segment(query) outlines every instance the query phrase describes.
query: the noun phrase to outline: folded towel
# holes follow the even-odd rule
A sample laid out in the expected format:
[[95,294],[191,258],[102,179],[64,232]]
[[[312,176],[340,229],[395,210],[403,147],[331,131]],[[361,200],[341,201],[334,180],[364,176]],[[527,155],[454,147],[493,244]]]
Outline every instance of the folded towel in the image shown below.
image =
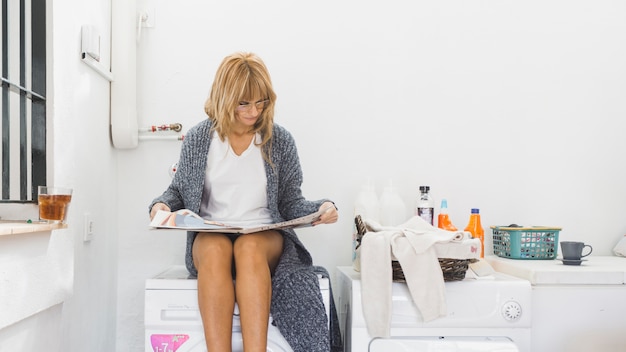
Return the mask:
[[471,238],[470,233],[455,231],[448,231],[436,228],[419,217],[415,216],[403,224],[396,227],[384,227],[374,222],[365,220],[366,225],[370,231],[363,236],[361,247],[361,265],[362,301],[364,316],[369,334],[373,337],[390,337],[391,310],[392,306],[391,295],[392,282],[391,261],[393,256],[400,263],[411,295],[425,322],[447,315],[444,280],[438,258],[467,259],[479,257],[480,240]]
[[625,236],[621,238],[614,248],[613,251],[616,256],[621,256],[626,257],[626,234]]

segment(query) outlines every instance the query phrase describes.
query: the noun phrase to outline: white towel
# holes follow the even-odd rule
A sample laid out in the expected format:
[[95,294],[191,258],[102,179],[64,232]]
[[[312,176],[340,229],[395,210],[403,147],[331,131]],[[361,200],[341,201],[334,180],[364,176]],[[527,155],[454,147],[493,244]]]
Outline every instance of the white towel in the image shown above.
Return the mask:
[[361,265],[362,301],[364,316],[369,334],[373,337],[390,337],[392,281],[391,262],[393,256],[400,263],[411,295],[425,322],[447,315],[444,280],[438,258],[467,259],[479,257],[480,240],[471,238],[470,233],[437,229],[419,217],[415,216],[405,223],[396,227],[383,227],[374,222],[366,220],[366,226],[372,231],[363,236],[361,248]]
[[392,289],[391,280],[392,276],[390,238],[393,232],[388,231],[386,232],[369,232],[364,235],[361,241],[361,293],[362,297],[361,302],[363,309],[364,318],[369,332],[372,337],[389,337],[389,328],[391,320],[392,304],[391,298],[392,294]]
[[614,254],[617,256],[621,256],[626,257],[626,234],[625,236],[620,239],[620,240],[613,249]]

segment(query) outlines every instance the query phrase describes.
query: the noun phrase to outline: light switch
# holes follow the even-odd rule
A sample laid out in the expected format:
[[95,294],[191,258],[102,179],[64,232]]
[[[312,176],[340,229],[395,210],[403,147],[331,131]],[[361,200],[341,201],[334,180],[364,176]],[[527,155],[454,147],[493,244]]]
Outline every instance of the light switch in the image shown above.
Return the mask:
[[83,234],[83,240],[84,242],[88,242],[92,240],[93,239],[94,227],[94,222],[92,218],[90,213],[84,213],[84,221],[83,225],[84,229]]

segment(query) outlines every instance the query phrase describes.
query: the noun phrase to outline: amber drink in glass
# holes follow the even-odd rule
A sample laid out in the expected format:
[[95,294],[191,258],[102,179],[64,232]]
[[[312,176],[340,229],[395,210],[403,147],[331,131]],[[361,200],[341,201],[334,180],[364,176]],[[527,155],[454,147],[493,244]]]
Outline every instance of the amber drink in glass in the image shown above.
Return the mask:
[[38,189],[39,216],[41,221],[46,221],[50,223],[64,223],[66,219],[68,209],[72,194],[72,189],[68,188],[60,187],[39,186]]

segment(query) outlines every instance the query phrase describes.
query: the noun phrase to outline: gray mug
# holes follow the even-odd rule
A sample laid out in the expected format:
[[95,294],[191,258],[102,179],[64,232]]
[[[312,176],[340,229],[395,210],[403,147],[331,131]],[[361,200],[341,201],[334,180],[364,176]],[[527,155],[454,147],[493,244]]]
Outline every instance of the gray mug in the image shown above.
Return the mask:
[[[582,260],[580,259],[587,256],[592,253],[592,246],[584,243],[585,242],[566,241],[560,242],[563,258],[563,259],[568,260]],[[588,253],[584,254],[582,253],[585,247],[588,247],[589,249]]]

